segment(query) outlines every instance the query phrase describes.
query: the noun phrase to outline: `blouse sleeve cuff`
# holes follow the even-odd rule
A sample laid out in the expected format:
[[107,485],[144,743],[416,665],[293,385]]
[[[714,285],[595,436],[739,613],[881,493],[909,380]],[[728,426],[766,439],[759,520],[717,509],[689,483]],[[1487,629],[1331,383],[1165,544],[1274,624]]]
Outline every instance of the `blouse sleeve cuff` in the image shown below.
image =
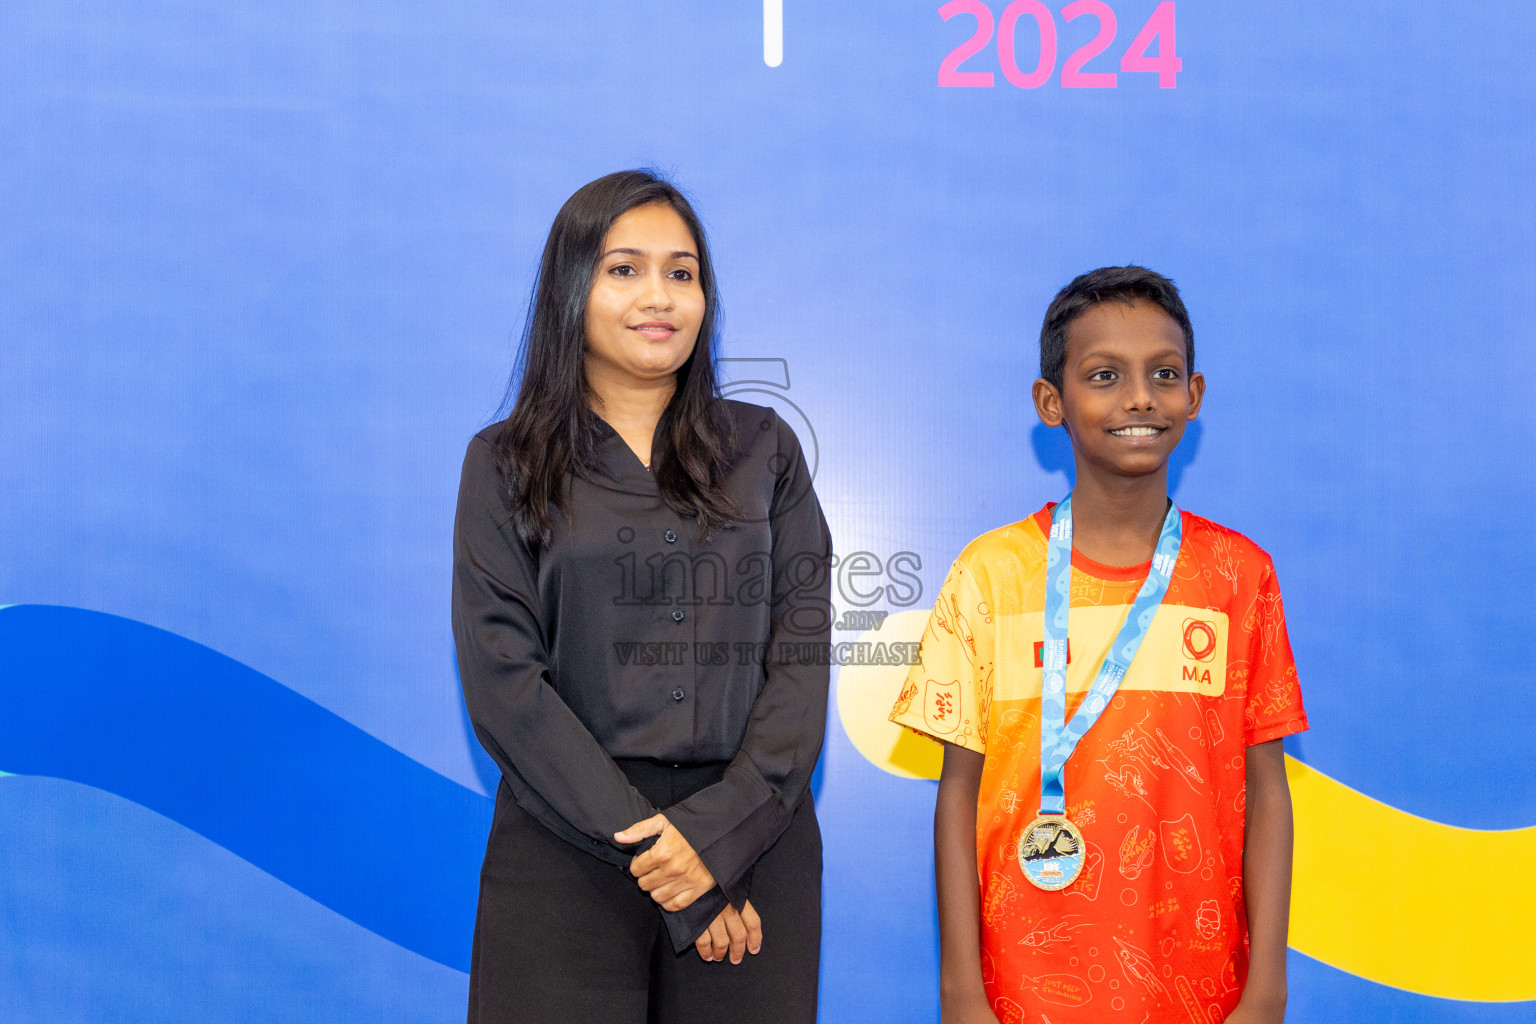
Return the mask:
[[663,911],[664,922],[675,953],[684,953],[706,930],[727,904],[727,898],[718,886],[698,898],[688,907],[676,912]]
[[694,849],[716,880],[732,898],[731,902],[739,907],[735,895],[740,881],[761,854],[783,830],[775,792],[757,773],[734,764],[721,780],[662,812]]

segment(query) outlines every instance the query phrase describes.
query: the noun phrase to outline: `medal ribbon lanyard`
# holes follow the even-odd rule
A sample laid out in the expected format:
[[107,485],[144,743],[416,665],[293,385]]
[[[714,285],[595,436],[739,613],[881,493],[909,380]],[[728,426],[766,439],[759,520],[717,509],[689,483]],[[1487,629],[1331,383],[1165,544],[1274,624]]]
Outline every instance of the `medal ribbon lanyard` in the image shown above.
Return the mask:
[[1041,815],[1065,815],[1064,768],[1077,744],[1105,710],[1129,668],[1168,589],[1182,541],[1182,520],[1180,510],[1170,502],[1149,572],[1092,685],[1069,724],[1065,719],[1068,619],[1070,601],[1072,533],[1070,493],[1054,508],[1047,555],[1044,627],[1041,724]]

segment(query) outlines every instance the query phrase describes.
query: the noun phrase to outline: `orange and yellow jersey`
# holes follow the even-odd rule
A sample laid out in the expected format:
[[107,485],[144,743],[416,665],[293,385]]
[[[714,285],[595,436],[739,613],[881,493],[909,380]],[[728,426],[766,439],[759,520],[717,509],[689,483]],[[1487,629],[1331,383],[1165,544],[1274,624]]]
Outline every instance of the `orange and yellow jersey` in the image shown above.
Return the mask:
[[[977,817],[983,980],[1001,1024],[1173,1021],[1212,1024],[1235,1007],[1247,970],[1243,861],[1246,747],[1304,730],[1307,725],[1273,566],[1267,554],[1241,534],[1183,512],[1183,541],[1168,591],[1117,694],[1069,759],[1065,774],[1067,813],[1083,832],[1087,853],[1081,876],[1064,891],[1042,892],[1024,878],[1017,859],[1018,837],[1039,812],[1041,687],[1045,572],[1051,504],[1029,519],[986,534],[969,544],[950,569],[891,719],[926,735],[985,754]],[[1094,563],[1073,552],[1066,713],[1070,717],[1086,693],[1151,564],[1119,569]]]

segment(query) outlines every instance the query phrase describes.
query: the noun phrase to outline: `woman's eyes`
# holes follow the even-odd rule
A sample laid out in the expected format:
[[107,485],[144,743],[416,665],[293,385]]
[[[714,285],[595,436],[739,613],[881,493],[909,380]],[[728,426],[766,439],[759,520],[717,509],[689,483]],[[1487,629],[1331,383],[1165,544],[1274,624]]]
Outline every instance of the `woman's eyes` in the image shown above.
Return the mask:
[[[639,275],[639,270],[631,264],[624,263],[616,265],[610,268],[608,273],[618,277],[634,277]],[[681,282],[691,282],[694,278],[692,272],[685,268],[678,268],[668,273],[668,277]]]

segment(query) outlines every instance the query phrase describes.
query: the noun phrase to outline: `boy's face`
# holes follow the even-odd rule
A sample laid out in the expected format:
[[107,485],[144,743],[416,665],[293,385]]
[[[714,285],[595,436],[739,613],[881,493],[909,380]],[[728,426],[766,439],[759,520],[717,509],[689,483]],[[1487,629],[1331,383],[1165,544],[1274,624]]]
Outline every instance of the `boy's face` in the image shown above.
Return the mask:
[[1093,307],[1069,324],[1061,391],[1043,379],[1034,383],[1034,400],[1041,419],[1049,426],[1065,425],[1072,442],[1080,473],[1098,470],[1119,477],[1137,477],[1161,471],[1181,438],[1187,422],[1196,419],[1204,392],[1204,376],[1187,372],[1184,336],[1178,324],[1155,304],[1139,300],[1130,305],[1114,300]]

